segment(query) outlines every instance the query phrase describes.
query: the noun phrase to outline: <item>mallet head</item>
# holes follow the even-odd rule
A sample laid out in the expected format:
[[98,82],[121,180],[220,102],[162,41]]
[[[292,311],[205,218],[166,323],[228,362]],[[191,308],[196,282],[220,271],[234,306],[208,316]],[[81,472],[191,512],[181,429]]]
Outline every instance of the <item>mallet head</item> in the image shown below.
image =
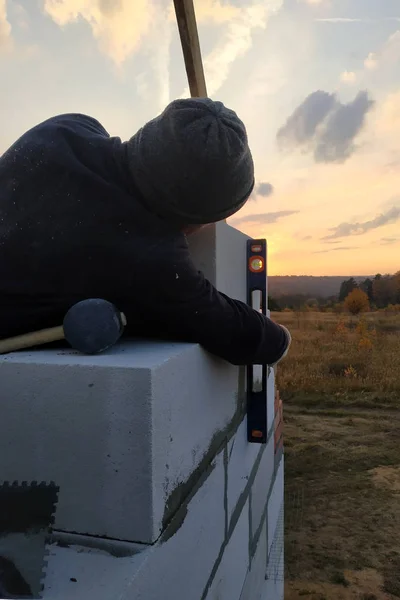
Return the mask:
[[96,298],[84,300],[72,306],[67,313],[63,322],[64,336],[68,343],[75,349],[85,354],[97,354],[113,346],[120,338],[123,332],[126,322],[124,315],[117,309],[115,305],[105,300]]

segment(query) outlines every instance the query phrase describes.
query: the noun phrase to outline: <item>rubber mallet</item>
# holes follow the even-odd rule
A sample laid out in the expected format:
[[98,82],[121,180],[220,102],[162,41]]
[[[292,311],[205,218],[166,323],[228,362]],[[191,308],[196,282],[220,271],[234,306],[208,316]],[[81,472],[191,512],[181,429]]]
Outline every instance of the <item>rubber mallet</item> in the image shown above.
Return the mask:
[[114,304],[102,299],[88,299],[77,303],[68,310],[63,321],[63,325],[0,340],[0,354],[2,354],[63,340],[67,341],[72,348],[84,354],[97,354],[106,350],[115,344],[120,338],[126,325],[125,315],[118,310]]

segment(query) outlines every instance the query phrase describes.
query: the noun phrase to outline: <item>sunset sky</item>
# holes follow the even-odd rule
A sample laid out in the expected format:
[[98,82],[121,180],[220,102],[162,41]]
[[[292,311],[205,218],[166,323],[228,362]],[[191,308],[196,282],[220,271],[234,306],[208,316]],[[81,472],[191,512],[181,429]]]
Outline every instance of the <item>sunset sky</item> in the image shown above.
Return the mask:
[[[361,275],[399,271],[400,265],[400,0],[195,0],[209,95],[236,110],[246,124],[256,166],[257,188],[250,202],[228,222],[254,237],[266,237],[269,245],[269,270],[270,274]],[[55,114],[65,112],[84,112],[97,118],[111,134],[127,139],[147,120],[159,113],[170,100],[187,95],[186,78],[171,0],[0,0],[0,111],[1,117],[0,154],[29,127]]]

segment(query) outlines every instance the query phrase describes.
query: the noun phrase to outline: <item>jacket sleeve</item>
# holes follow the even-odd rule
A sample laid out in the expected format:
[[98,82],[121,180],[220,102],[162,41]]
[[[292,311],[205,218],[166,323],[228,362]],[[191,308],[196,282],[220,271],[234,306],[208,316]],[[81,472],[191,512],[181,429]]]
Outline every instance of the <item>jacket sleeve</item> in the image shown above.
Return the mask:
[[215,288],[193,264],[186,244],[182,242],[181,246],[168,250],[164,248],[162,253],[157,252],[157,261],[142,259],[138,268],[136,282],[144,292],[135,302],[140,314],[151,330],[169,338],[198,343],[211,353],[236,365],[263,364],[275,365],[287,352],[291,340],[287,330],[244,303],[219,292]]

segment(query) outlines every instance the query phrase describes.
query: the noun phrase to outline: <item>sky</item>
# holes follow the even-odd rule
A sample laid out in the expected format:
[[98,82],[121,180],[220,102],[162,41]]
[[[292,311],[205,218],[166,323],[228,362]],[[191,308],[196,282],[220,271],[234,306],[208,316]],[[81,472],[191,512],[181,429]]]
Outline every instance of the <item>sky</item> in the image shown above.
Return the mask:
[[[399,271],[400,265],[400,0],[194,0],[209,96],[235,110],[245,123],[256,167],[256,188],[247,205],[227,222],[249,235],[267,239],[270,275],[369,275]],[[172,0],[0,0],[0,113],[2,117],[0,153],[6,150],[24,131],[52,115],[67,112],[82,112],[97,118],[111,134],[126,140],[173,99],[189,95]]]

